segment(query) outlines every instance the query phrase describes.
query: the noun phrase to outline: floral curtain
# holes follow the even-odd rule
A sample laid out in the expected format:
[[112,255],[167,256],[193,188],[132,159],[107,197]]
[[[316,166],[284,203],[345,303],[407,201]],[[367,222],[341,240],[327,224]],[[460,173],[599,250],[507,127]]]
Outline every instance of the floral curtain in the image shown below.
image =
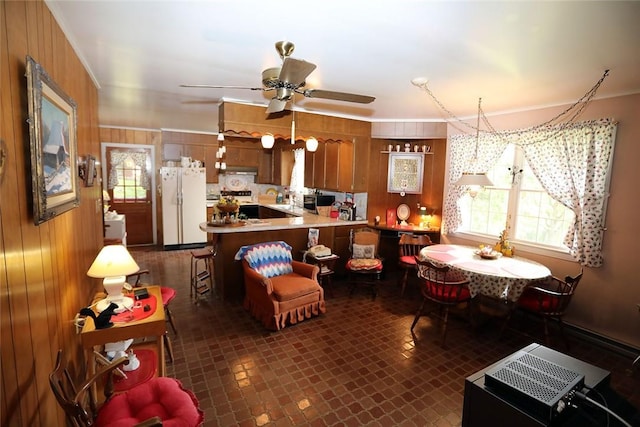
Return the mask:
[[304,185],[304,175],[305,153],[304,149],[300,148],[294,150],[294,164],[291,177],[290,184],[290,189],[291,193],[296,195],[296,199],[302,199],[299,197],[301,195]]
[[519,139],[527,162],[545,190],[550,196],[574,212],[575,220],[564,241],[572,256],[581,264],[588,267],[597,267],[602,265],[602,238],[608,186],[607,178],[612,158],[617,124],[611,119],[600,119],[566,126],[560,131],[555,128],[549,128],[523,133]]
[[140,185],[147,190],[149,190],[150,180],[146,166],[147,160],[147,154],[143,152],[137,152],[127,151],[125,152],[114,150],[111,151],[110,160],[111,167],[108,178],[108,189],[112,189],[119,184],[118,183],[117,167],[121,165],[127,158],[131,158],[135,165],[140,168]]
[[479,139],[476,166],[472,165],[475,137],[468,135],[454,135],[449,138],[450,160],[449,188],[444,207],[443,233],[457,230],[461,224],[461,216],[458,202],[466,189],[453,185],[464,171],[486,172],[499,157],[510,142],[522,147],[527,161],[536,177],[549,195],[573,211],[575,215],[575,222],[565,238],[565,243],[573,257],[584,266],[595,267],[602,265],[602,235],[606,202],[608,194],[607,179],[612,159],[617,125],[611,118],[591,121],[535,128],[505,133],[487,134]]
[[449,137],[450,164],[448,192],[443,209],[444,220],[442,224],[443,234],[447,234],[447,230],[455,232],[462,224],[462,217],[458,201],[462,198],[468,188],[467,186],[458,186],[454,185],[464,172],[486,173],[500,157],[508,144],[507,140],[488,133],[482,133],[478,136],[465,134],[453,135]]

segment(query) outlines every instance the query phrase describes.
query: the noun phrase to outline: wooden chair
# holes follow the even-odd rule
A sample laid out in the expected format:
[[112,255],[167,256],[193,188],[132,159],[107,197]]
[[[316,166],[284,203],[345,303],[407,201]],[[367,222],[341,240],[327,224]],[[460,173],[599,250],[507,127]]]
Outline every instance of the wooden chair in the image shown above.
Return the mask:
[[378,231],[367,227],[363,228],[350,230],[350,243],[349,247],[351,255],[347,262],[345,267],[351,284],[350,294],[352,294],[358,285],[365,285],[371,288],[373,300],[377,294],[377,285],[381,278],[383,271],[383,259],[378,255],[380,235]]
[[441,346],[444,347],[446,338],[449,308],[464,303],[469,303],[471,296],[468,287],[468,281],[460,274],[455,273],[451,271],[449,266],[437,266],[427,260],[423,261],[416,257],[416,263],[418,267],[418,276],[421,280],[421,290],[423,297],[422,304],[418,310],[411,326],[412,333],[420,317],[430,313],[424,311],[426,304],[430,301],[436,304],[441,314],[442,327]]
[[424,247],[433,244],[428,235],[419,235],[403,233],[400,237],[399,242],[399,268],[404,271],[401,275],[401,297],[403,296],[409,276],[409,271],[416,271],[417,267],[415,257],[419,255],[420,250]]
[[[179,423],[186,426],[198,426],[202,424],[204,415],[198,406],[198,400],[192,392],[183,388],[180,382],[173,378],[161,377],[153,378],[120,394],[114,394],[111,373],[127,361],[127,357],[121,357],[101,369],[77,388],[63,359],[63,352],[59,349],[54,370],[49,375],[50,386],[58,403],[63,409],[70,425],[76,426],[109,425],[162,426],[164,421]],[[99,407],[94,404],[95,400],[91,394],[95,385],[104,386],[105,401]]]
[[[175,325],[174,318],[169,306],[177,294],[175,289],[170,287],[160,286],[163,307],[165,314],[165,319],[171,326],[176,337],[178,333]],[[127,276],[127,282],[131,284],[133,288],[143,286],[141,277],[150,274],[149,270],[144,269],[137,271],[139,272]],[[173,350],[170,338],[166,332],[163,337],[171,363],[174,359]]]
[[549,333],[548,320],[550,319],[558,321],[560,333],[565,344],[569,349],[569,344],[564,335],[562,318],[566,311],[580,281],[583,275],[583,269],[581,269],[579,274],[575,276],[567,276],[564,280],[554,277],[542,282],[537,286],[527,287],[518,300],[517,304],[517,308],[525,312],[542,318],[544,326],[545,342],[549,346]]

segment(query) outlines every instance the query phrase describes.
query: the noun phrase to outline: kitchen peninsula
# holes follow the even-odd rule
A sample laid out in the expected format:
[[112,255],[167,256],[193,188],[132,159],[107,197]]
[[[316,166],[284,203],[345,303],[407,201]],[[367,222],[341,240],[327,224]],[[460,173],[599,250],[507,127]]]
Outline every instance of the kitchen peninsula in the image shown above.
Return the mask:
[[[359,228],[367,225],[367,220],[348,221],[316,215],[305,211],[300,208],[287,205],[264,205],[267,207],[284,212],[291,217],[285,218],[272,218],[256,221],[247,221],[243,225],[231,224],[226,226],[218,225],[213,226],[206,223],[200,223],[200,229],[213,235],[213,240],[217,246],[217,252],[214,263],[214,271],[216,291],[219,297],[225,300],[237,302],[242,300],[244,292],[242,267],[239,261],[235,261],[234,257],[240,247],[261,242],[280,240],[284,241],[291,245],[294,256],[307,249],[309,228],[319,228],[319,243],[329,247],[343,259],[348,259],[349,251],[349,231],[353,228]],[[344,269],[338,268],[338,275]]]

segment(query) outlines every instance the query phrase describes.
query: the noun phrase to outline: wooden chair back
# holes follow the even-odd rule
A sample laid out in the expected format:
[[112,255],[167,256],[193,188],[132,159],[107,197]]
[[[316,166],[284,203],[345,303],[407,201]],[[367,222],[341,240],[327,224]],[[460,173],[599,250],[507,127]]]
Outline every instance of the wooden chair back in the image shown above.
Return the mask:
[[426,235],[406,234],[401,234],[399,241],[399,257],[410,256],[418,256],[421,249],[425,247],[433,244],[430,238]]
[[374,245],[375,249],[374,251],[374,255],[376,258],[380,256],[378,255],[379,247],[380,235],[379,231],[369,228],[363,228],[359,229],[352,229],[350,232],[350,244],[349,248],[351,253],[353,253],[353,244],[364,245]]
[[463,277],[452,272],[449,266],[438,266],[427,260],[422,260],[416,257],[416,262],[419,271],[418,275],[422,280],[421,290],[424,297],[432,301],[442,305],[456,305],[470,299],[469,291],[467,287],[468,283]]

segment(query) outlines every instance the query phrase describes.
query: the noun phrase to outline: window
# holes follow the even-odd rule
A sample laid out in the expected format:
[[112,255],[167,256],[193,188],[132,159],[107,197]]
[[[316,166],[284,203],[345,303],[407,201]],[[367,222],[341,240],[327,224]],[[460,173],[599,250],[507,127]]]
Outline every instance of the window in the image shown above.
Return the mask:
[[496,239],[506,227],[509,231],[510,240],[564,252],[568,251],[563,241],[574,221],[574,213],[569,209],[549,196],[531,170],[524,157],[523,149],[511,144],[506,148],[494,167],[489,170],[488,175],[495,186],[479,191],[475,199],[466,194],[461,200],[462,227],[457,231],[486,235]]
[[113,187],[113,199],[120,202],[129,203],[146,202],[148,199],[148,191],[142,184],[142,168],[135,164],[134,160],[128,155],[123,161],[118,164],[115,168],[118,184]]

